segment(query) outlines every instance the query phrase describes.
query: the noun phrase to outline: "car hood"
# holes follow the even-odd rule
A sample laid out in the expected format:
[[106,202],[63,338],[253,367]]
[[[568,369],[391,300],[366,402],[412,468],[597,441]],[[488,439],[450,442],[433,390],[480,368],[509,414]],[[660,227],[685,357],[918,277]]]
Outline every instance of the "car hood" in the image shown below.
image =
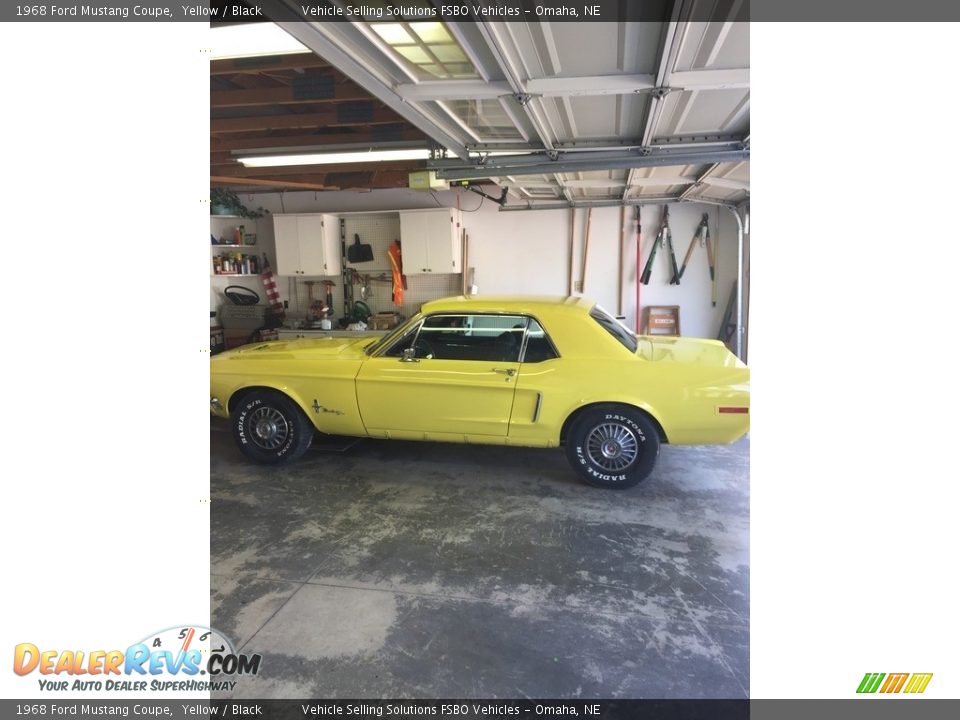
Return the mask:
[[686,364],[696,364],[720,367],[746,367],[720,340],[679,337],[650,336],[638,336],[638,347],[637,354],[648,360],[659,362],[674,362]]
[[365,347],[376,340],[376,337],[364,336],[357,338],[329,337],[315,338],[306,338],[284,341],[273,341],[250,344],[215,356],[214,360],[220,359],[224,361],[235,359],[251,360],[258,359],[278,359],[284,357],[328,357],[344,355],[353,358],[362,354]]

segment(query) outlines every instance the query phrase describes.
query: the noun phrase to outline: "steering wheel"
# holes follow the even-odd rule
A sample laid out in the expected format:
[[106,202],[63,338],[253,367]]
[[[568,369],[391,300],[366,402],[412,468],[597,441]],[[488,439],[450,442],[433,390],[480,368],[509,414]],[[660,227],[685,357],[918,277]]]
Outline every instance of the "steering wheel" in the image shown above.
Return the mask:
[[247,305],[254,305],[260,302],[260,296],[254,291],[246,287],[242,286],[230,285],[223,290],[224,294],[233,304],[242,306]]

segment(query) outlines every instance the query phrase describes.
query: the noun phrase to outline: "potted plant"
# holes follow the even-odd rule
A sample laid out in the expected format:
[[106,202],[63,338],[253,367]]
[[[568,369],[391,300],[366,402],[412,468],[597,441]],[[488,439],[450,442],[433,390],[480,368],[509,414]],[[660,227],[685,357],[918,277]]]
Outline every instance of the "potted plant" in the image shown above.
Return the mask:
[[212,188],[210,195],[211,209],[211,215],[228,215],[237,216],[250,219],[258,219],[263,217],[267,211],[262,207],[252,210],[246,207],[240,200],[236,193],[227,188]]

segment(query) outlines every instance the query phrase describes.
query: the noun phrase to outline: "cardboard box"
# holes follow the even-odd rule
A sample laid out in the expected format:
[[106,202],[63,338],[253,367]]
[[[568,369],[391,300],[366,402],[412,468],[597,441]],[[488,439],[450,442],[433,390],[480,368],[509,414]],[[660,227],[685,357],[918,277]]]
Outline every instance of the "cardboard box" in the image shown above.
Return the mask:
[[252,331],[248,330],[225,329],[224,333],[226,349],[233,349],[254,341],[251,340]]
[[392,329],[400,324],[400,318],[398,313],[378,313],[369,317],[367,322],[368,326],[371,330],[387,330]]

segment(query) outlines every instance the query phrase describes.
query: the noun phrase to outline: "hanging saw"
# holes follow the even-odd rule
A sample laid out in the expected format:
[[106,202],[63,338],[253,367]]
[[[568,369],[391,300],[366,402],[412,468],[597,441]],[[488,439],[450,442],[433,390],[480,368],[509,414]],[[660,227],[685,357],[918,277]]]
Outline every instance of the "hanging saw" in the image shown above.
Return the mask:
[[707,213],[704,213],[700,222],[691,241],[677,276],[677,284],[678,284],[692,255],[694,250],[698,243],[706,249],[708,259],[711,282],[713,283],[715,276],[714,257],[712,243],[709,228],[709,217]]
[[651,273],[656,254],[659,248],[666,244],[670,252],[672,276],[670,283],[672,284],[677,281],[677,276],[678,272],[675,255],[673,249],[671,232],[669,226],[669,206],[664,206],[664,210],[662,223],[649,255],[640,281],[645,285],[649,283]]

